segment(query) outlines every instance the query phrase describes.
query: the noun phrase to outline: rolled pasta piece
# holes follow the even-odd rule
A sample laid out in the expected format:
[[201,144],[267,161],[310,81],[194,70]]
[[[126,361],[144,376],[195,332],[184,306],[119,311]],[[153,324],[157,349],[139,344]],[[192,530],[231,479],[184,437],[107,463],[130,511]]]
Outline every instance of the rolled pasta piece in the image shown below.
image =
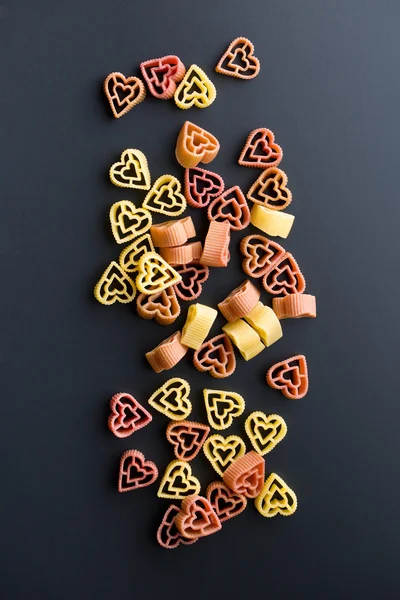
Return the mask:
[[227,222],[223,222],[211,221],[209,227],[200,261],[201,264],[214,267],[226,267],[230,259],[229,245],[230,241],[230,224]]
[[146,357],[151,366],[156,373],[170,369],[176,365],[183,357],[187,352],[188,348],[181,343],[181,332],[177,332],[172,335],[163,341],[155,348],[151,351],[146,353]]
[[265,233],[272,236],[278,236],[283,238],[287,238],[289,234],[295,219],[294,215],[270,209],[255,203],[251,210],[251,223],[256,227]]
[[182,265],[187,264],[200,259],[202,252],[202,245],[200,241],[197,241],[179,246],[171,247],[160,248],[159,251],[161,256],[165,260],[171,265]]
[[239,318],[245,317],[256,305],[260,297],[260,291],[248,280],[247,280],[232,291],[223,301],[218,304],[219,309],[227,321],[232,322]]
[[222,329],[229,337],[234,344],[236,345],[244,359],[247,361],[253,358],[261,352],[265,347],[256,331],[251,326],[241,319],[238,319],[231,323],[227,323]]
[[208,335],[218,313],[215,309],[199,303],[190,306],[188,310],[186,322],[182,330],[181,343],[184,345],[197,350],[202,344]]
[[278,318],[273,310],[259,301],[250,313],[244,317],[247,322],[258,334],[267,348],[277,341],[283,336],[282,328]]

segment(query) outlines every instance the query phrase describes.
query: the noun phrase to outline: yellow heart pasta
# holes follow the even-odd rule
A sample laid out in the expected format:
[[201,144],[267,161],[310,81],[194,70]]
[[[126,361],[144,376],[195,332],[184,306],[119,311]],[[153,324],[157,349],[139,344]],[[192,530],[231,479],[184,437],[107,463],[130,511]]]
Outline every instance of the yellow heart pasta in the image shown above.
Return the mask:
[[181,378],[171,378],[152,394],[148,401],[149,405],[172,420],[179,421],[186,419],[192,411],[192,405],[189,399],[190,390],[190,386],[188,382]]
[[129,303],[135,298],[136,292],[136,287],[134,282],[121,268],[119,264],[114,261],[112,261],[102,275],[94,289],[94,296],[99,302],[105,305],[111,305],[116,302],[125,303]]
[[192,474],[192,469],[189,463],[181,460],[173,460],[167,467],[163,477],[161,481],[157,495],[161,498],[178,499],[182,499],[188,496],[199,494],[201,487],[199,480],[194,476]]
[[186,198],[181,193],[181,185],[178,179],[171,175],[166,174],[159,177],[156,181],[151,189],[146,196],[142,205],[144,209],[170,216],[178,216],[184,212],[187,206]]
[[232,425],[234,418],[243,414],[245,406],[244,398],[239,394],[235,392],[226,392],[222,390],[204,389],[203,393],[208,420],[210,424],[214,429],[221,430],[226,429]]
[[114,237],[118,244],[124,243],[133,239],[149,230],[152,224],[152,217],[150,212],[143,208],[138,208],[131,202],[127,200],[123,200],[113,204],[110,209],[109,215],[112,230]]
[[122,152],[120,161],[113,164],[110,169],[109,173],[111,182],[118,187],[128,188],[132,188],[148,190],[151,185],[151,179],[146,156],[140,150],[134,149],[127,149]]
[[255,500],[255,505],[259,513],[263,516],[269,518],[276,516],[278,514],[285,516],[290,516],[297,510],[297,498],[295,493],[285,482],[282,478],[275,473],[272,473],[267,479],[260,493]]
[[287,425],[283,418],[275,414],[267,415],[260,411],[253,411],[247,418],[245,422],[245,430],[254,449],[262,456],[268,453],[286,436],[287,430]]
[[119,264],[123,270],[129,273],[137,272],[140,259],[144,254],[155,251],[151,235],[147,233],[137,238],[128,246],[121,251],[119,258]]
[[225,470],[234,460],[245,454],[246,450],[245,442],[238,435],[232,435],[225,437],[219,434],[213,434],[204,442],[203,447],[204,454],[210,462],[216,472],[222,477]]
[[138,274],[136,280],[136,286],[140,292],[148,295],[157,293],[181,281],[182,277],[156,252],[149,252],[141,256],[138,265]]
[[201,68],[194,64],[192,64],[187,71],[184,77],[177,88],[174,95],[175,102],[178,107],[185,110],[193,106],[200,108],[206,108],[216,99],[216,88],[212,82]]

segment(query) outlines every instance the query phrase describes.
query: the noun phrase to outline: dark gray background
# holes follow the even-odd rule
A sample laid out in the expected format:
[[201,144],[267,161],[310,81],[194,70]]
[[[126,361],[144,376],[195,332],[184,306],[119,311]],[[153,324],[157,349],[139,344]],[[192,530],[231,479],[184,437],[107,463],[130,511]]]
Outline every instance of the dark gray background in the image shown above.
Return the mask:
[[[400,7],[398,1],[273,1],[132,2],[123,1],[35,2],[4,2],[0,9],[1,123],[1,253],[2,257],[1,330],[1,529],[2,551],[0,594],[5,600],[211,597],[350,598],[399,598],[399,404],[397,371],[399,322],[398,234],[399,216],[398,184]],[[208,129],[221,141],[221,151],[212,166],[229,185],[240,184],[246,191],[259,172],[237,166],[237,155],[250,129],[270,126],[284,150],[283,169],[288,173],[296,221],[285,247],[295,255],[307,279],[307,290],[318,297],[318,320],[284,321],[284,339],[247,364],[240,358],[235,374],[219,387],[244,393],[248,412],[255,409],[281,413],[288,423],[288,437],[266,458],[268,471],[277,471],[298,493],[299,509],[293,518],[262,519],[252,506],[217,535],[169,553],[155,543],[156,527],[169,501],[156,498],[156,486],[121,496],[116,490],[119,457],[126,448],[139,448],[163,470],[173,455],[163,435],[167,419],[155,413],[152,425],[123,441],[107,430],[108,400],[114,392],[129,391],[143,402],[169,376],[187,377],[193,387],[194,418],[205,419],[200,389],[219,386],[208,374],[198,374],[188,359],[167,375],[154,375],[142,356],[184,321],[167,328],[137,318],[133,306],[103,307],[92,298],[92,287],[108,263],[120,254],[107,222],[110,204],[124,198],[140,202],[144,194],[111,186],[106,173],[125,147],[139,147],[148,157],[153,179],[164,173],[183,174],[173,155],[177,132],[187,118]],[[151,97],[120,120],[112,119],[102,92],[102,81],[111,70],[136,75],[141,61],[176,52],[187,66],[196,62],[213,78],[219,95],[209,109],[183,111]],[[276,361],[299,352],[308,356],[311,382],[309,396],[297,403],[288,401],[264,383],[265,370]],[[253,41],[262,66],[259,78],[247,83],[218,75],[212,69],[231,39],[242,34]],[[237,247],[243,233],[234,234],[230,268],[213,270],[200,301],[214,305],[243,280]],[[202,455],[192,465],[205,487],[215,476]],[[201,240],[207,227],[204,212],[191,210]],[[231,430],[242,431],[243,419]]]

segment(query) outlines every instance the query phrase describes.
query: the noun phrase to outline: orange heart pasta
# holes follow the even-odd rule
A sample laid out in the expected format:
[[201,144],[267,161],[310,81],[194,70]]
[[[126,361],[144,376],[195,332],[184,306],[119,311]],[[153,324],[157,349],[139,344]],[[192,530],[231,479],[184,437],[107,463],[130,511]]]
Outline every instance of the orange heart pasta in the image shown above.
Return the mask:
[[271,130],[264,128],[260,128],[252,131],[249,135],[247,139],[238,161],[239,165],[249,167],[266,169],[270,167],[275,167],[281,162],[283,155],[282,147],[275,143],[275,136]]
[[212,338],[203,343],[200,347],[194,354],[193,359],[193,363],[198,371],[207,372],[215,378],[225,378],[231,375],[234,371],[236,367],[236,359],[231,341],[227,335],[223,333]]
[[306,287],[305,279],[294,257],[289,253],[285,253],[283,257],[272,264],[267,270],[263,277],[262,284],[265,290],[271,294],[276,295],[282,294],[286,295],[293,294],[299,294],[303,293]]
[[265,274],[271,265],[283,258],[286,252],[284,248],[274,241],[270,240],[264,236],[258,234],[254,234],[245,237],[241,240],[240,247],[240,251],[243,257],[242,264],[242,268],[246,275],[256,278],[260,278]]
[[218,154],[220,147],[217,138],[207,131],[189,121],[186,121],[179,132],[176,145],[176,157],[181,166],[188,168],[196,167],[200,162],[205,163],[210,163]]
[[176,523],[177,527],[183,536],[190,539],[195,539],[215,533],[221,529],[221,523],[211,504],[207,498],[196,495],[184,499],[182,502],[181,510],[176,517]]
[[177,422],[171,421],[167,427],[166,434],[167,440],[174,446],[174,453],[177,459],[185,461],[190,461],[194,459],[202,448],[203,444],[211,429],[208,426],[201,423],[190,421],[181,421]]
[[136,304],[138,315],[145,319],[153,319],[158,323],[162,325],[170,325],[177,319],[181,311],[180,305],[177,299],[173,285],[164,290],[151,295],[141,294],[137,297]]
[[208,217],[210,221],[224,222],[228,222],[232,230],[241,230],[247,227],[250,222],[250,211],[246,200],[239,186],[235,186],[225,191],[220,197],[215,199],[208,207]]
[[307,363],[304,355],[297,355],[275,364],[268,371],[266,377],[267,382],[272,388],[280,390],[283,395],[288,399],[297,400],[302,398],[307,394],[309,384]]
[[158,478],[158,469],[154,462],[146,460],[144,455],[139,450],[127,450],[122,456],[120,462],[120,467],[118,487],[118,492],[125,492],[137,489],[151,485]]
[[192,301],[198,298],[202,292],[202,284],[209,278],[209,268],[196,262],[191,262],[191,263],[174,266],[177,273],[182,277],[181,281],[174,285],[174,288],[177,296],[184,301]]
[[169,55],[156,59],[152,59],[145,61],[140,64],[140,69],[149,89],[150,93],[155,97],[163,100],[172,98],[176,90],[176,85],[181,81],[185,74],[185,67],[181,60],[176,55]]
[[221,481],[215,481],[208,486],[206,492],[206,496],[217,515],[221,523],[238,515],[245,510],[247,503],[247,499],[245,495],[235,493]]
[[249,498],[253,498],[259,495],[262,489],[264,483],[265,467],[265,462],[263,458],[253,450],[236,459],[226,470],[223,475],[223,481],[228,487],[236,493],[244,495]]
[[150,352],[145,355],[152,368],[156,373],[173,368],[185,355],[189,348],[181,343],[181,336],[180,332],[176,332],[168,338],[162,342]]
[[219,61],[215,68],[215,72],[225,75],[231,76],[242,79],[252,79],[258,75],[260,70],[260,63],[258,59],[254,54],[254,46],[252,42],[246,38],[242,37],[238,37],[231,42],[228,48]]
[[104,82],[104,91],[109,102],[112,111],[115,118],[119,118],[128,112],[137,105],[144,100],[146,93],[143,82],[138,77],[125,77],[122,73],[114,72],[107,76]]
[[287,187],[288,178],[285,172],[275,166],[264,171],[254,183],[249,190],[246,197],[253,202],[261,205],[272,210],[282,211],[292,202],[292,194]]
[[197,167],[193,167],[185,170],[185,196],[188,204],[194,208],[202,208],[207,206],[214,199],[220,196],[224,190],[225,184],[221,176],[216,173]]
[[157,542],[163,547],[167,549],[176,549],[180,544],[189,545],[195,543],[198,538],[189,539],[182,536],[176,526],[175,519],[181,508],[171,503],[164,515],[160,525],[157,531]]
[[108,424],[109,428],[116,437],[121,438],[125,438],[142,428],[148,425],[152,420],[152,415],[131,395],[127,393],[118,393],[111,398],[110,405],[111,413],[108,420]]

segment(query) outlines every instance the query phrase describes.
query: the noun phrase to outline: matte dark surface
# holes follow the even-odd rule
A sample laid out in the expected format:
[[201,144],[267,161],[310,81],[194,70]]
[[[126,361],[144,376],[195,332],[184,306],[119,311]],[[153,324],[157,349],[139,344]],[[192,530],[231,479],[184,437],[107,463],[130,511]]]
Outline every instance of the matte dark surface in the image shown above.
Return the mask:
[[[399,552],[399,392],[397,367],[399,330],[398,161],[400,81],[398,74],[400,7],[398,1],[316,1],[140,2],[87,0],[83,2],[4,2],[0,10],[1,120],[1,254],[2,258],[1,331],[1,530],[2,550],[0,595],[4,600],[47,599],[173,598],[264,597],[326,599],[392,599],[400,597]],[[285,247],[295,255],[318,302],[318,320],[284,321],[284,339],[247,364],[240,358],[234,376],[220,383],[194,369],[189,359],[167,375],[153,375],[143,354],[176,329],[138,319],[132,306],[103,307],[92,298],[92,288],[109,261],[116,258],[121,250],[112,239],[107,214],[112,202],[125,198],[140,202],[144,194],[111,186],[106,173],[125,147],[139,147],[148,157],[153,179],[164,173],[183,174],[172,152],[178,130],[187,118],[207,128],[220,139],[222,151],[211,166],[231,185],[240,184],[246,191],[259,172],[237,166],[237,155],[250,129],[269,126],[284,149],[283,169],[288,173],[296,221]],[[200,389],[207,386],[240,391],[247,401],[246,413],[256,409],[280,413],[288,423],[288,437],[267,457],[267,470],[278,472],[298,493],[299,509],[293,518],[262,519],[252,507],[214,536],[170,553],[158,547],[154,535],[168,501],[156,498],[156,486],[124,495],[116,492],[119,456],[128,448],[139,448],[163,470],[173,455],[163,435],[167,420],[156,413],[152,424],[126,440],[117,439],[107,430],[108,400],[116,391],[129,391],[143,402],[169,376],[187,377],[192,385],[193,417],[205,419]],[[119,121],[112,118],[102,93],[102,80],[111,71],[137,74],[140,61],[176,52],[187,66],[194,62],[205,69],[217,86],[217,99],[209,109],[184,111],[151,97]],[[300,352],[308,357],[311,382],[309,396],[297,403],[288,401],[265,385],[264,373],[275,361]],[[260,77],[246,83],[213,73],[214,65],[230,40],[241,34],[253,40],[262,65]],[[237,246],[243,234],[234,233],[230,268],[212,271],[200,301],[214,305],[243,280]],[[202,455],[192,464],[204,487],[215,477]],[[205,214],[191,209],[201,240],[206,230]],[[243,419],[231,431],[242,431]],[[214,324],[214,336],[224,321]]]

